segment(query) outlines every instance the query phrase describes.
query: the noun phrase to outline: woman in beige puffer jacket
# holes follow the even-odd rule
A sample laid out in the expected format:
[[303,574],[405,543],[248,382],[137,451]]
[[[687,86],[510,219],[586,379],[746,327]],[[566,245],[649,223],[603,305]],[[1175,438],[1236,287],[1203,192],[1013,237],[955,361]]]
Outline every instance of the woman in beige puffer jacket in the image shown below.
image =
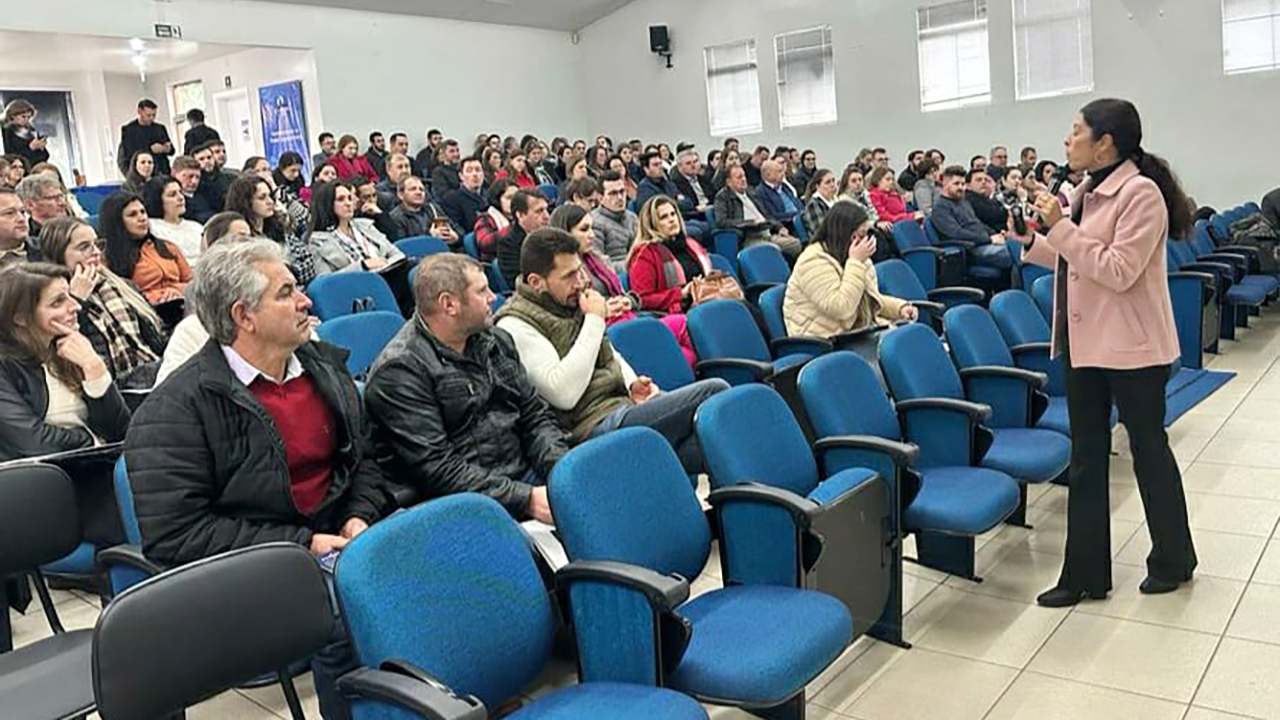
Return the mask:
[[805,335],[825,338],[870,327],[880,322],[915,321],[919,311],[907,301],[880,293],[874,268],[870,259],[876,248],[876,238],[868,233],[872,224],[865,211],[853,203],[842,201],[835,204],[810,242],[798,259],[788,282],[783,307],[784,319],[789,336]]

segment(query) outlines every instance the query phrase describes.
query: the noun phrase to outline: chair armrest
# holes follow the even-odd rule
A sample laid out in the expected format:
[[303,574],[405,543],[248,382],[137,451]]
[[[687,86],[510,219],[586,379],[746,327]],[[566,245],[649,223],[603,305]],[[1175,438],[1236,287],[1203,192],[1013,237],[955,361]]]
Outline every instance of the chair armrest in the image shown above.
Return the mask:
[[771,340],[769,344],[770,350],[774,357],[779,357],[789,354],[804,354],[821,355],[833,351],[833,340],[811,336],[789,336]]
[[747,482],[711,491],[708,501],[716,510],[727,503],[742,501],[771,505],[786,510],[799,530],[808,530],[814,517],[822,512],[822,506],[787,490],[759,483]]
[[1184,271],[1183,270],[1168,273],[1168,277],[1172,279],[1187,279],[1196,280],[1203,283],[1210,284],[1214,283],[1216,279],[1214,275],[1210,273],[1204,272]]
[[774,371],[772,364],[754,360],[736,358],[702,359],[695,364],[695,375],[699,378],[733,376],[745,373],[751,376],[748,381],[753,382],[760,382],[765,381],[772,377]]
[[920,310],[924,312],[941,316],[947,309],[944,303],[931,300],[912,300],[908,302]]
[[141,548],[137,545],[123,544],[110,547],[99,551],[96,556],[97,561],[104,566],[117,565],[129,567],[145,573],[150,576],[158,575],[163,572],[164,568],[143,556]]
[[360,668],[339,678],[338,689],[347,699],[366,700],[393,705],[428,720],[487,720],[487,711],[479,699],[469,695],[460,697],[446,685],[408,662],[391,660],[383,663],[381,669]]
[[821,456],[835,449],[853,449],[870,451],[887,455],[898,467],[909,467],[917,463],[920,453],[920,448],[914,444],[890,440],[876,436],[858,435],[827,436],[814,442],[814,452]]
[[1215,276],[1219,281],[1224,277],[1229,281],[1234,281],[1236,268],[1226,263],[1208,262],[1185,263],[1180,269],[1184,271],[1193,271],[1206,272]]
[[965,414],[978,422],[983,422],[989,419],[992,413],[991,406],[978,403],[950,398],[917,398],[896,402],[895,409],[900,413],[906,413],[916,410],[939,410],[956,412]]
[[1247,264],[1248,259],[1243,253],[1235,252],[1226,252],[1221,247],[1215,252],[1197,256],[1197,260],[1205,262],[1223,262],[1235,265],[1240,265]]
[[957,239],[949,239],[945,240],[941,240],[935,245],[938,247],[958,247],[969,251],[977,246],[975,242]]
[[929,299],[946,305],[946,301],[943,298],[950,296],[961,301],[966,301],[980,304],[985,299],[985,295],[981,289],[965,286],[951,286],[936,288],[927,292]]
[[1238,245],[1218,245],[1215,250],[1216,253],[1227,253],[1243,255],[1255,261],[1257,260],[1259,253],[1259,248],[1255,247]]
[[575,582],[590,581],[622,586],[642,593],[655,609],[666,611],[673,610],[688,600],[690,592],[689,581],[677,575],[667,576],[639,566],[613,561],[592,561],[576,560],[558,570],[555,575],[557,586],[565,590]]
[[930,254],[936,256],[940,256],[946,253],[941,248],[933,246],[922,246],[900,251],[900,254],[904,256],[904,257],[915,254]]
[[1020,368],[1013,368],[1001,366],[976,366],[959,370],[959,374],[962,381],[972,377],[992,377],[1005,378],[1024,381],[1034,389],[1040,389],[1046,384],[1048,379],[1045,374]]
[[1051,352],[1051,343],[1047,342],[1030,342],[1012,346],[1010,349],[1011,354],[1016,357],[1024,354],[1043,353]]

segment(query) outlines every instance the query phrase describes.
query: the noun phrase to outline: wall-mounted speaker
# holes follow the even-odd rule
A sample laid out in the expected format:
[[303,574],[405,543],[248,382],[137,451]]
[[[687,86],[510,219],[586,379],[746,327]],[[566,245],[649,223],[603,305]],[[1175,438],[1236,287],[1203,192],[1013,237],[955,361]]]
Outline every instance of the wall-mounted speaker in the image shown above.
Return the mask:
[[662,55],[670,53],[670,44],[668,32],[668,27],[665,25],[651,25],[649,28],[649,39],[651,52]]

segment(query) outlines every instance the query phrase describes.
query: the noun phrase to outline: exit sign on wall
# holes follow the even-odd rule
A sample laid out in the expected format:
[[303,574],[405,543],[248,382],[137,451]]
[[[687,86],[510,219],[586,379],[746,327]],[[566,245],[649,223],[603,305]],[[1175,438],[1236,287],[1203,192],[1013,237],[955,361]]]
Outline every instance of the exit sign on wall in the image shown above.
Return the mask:
[[182,39],[182,31],[180,26],[176,24],[166,24],[158,23],[154,25],[155,37],[163,39]]

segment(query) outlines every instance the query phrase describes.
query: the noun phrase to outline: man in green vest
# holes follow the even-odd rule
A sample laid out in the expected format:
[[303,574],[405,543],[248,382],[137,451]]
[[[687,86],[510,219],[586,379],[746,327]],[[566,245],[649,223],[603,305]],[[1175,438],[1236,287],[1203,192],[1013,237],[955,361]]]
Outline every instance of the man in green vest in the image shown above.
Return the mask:
[[586,283],[576,238],[558,228],[544,228],[531,233],[524,241],[515,295],[499,311],[497,325],[511,336],[531,384],[556,412],[575,444],[621,427],[648,426],[663,434],[676,450],[688,473],[703,472],[703,465],[694,430],[693,417],[700,403],[729,386],[721,379],[704,380],[664,393],[649,377],[637,375],[622,356],[613,349],[605,333],[606,299]]

